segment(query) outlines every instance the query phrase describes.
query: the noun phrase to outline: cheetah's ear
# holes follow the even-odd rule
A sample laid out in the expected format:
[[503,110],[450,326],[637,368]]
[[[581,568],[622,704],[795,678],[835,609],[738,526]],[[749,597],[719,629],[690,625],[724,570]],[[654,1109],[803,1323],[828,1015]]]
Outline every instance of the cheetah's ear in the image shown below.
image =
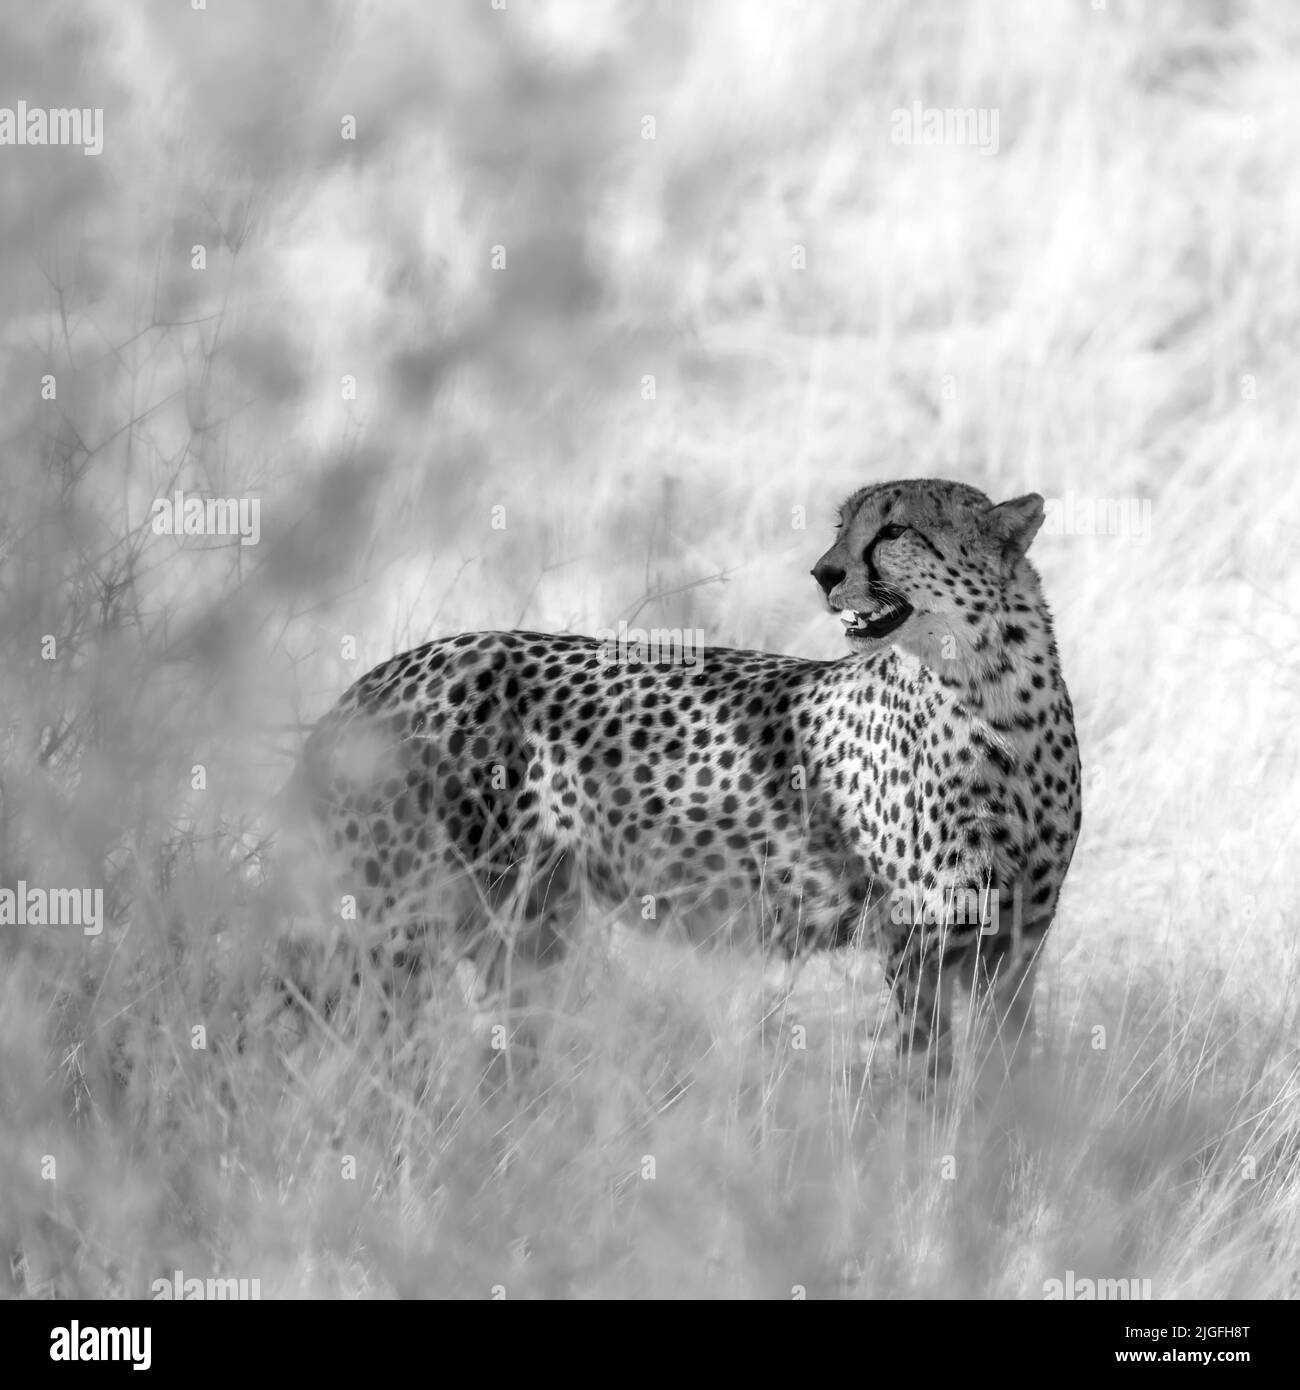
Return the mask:
[[1023,557],[1044,520],[1044,500],[1039,494],[1032,493],[999,504],[991,508],[985,517],[989,532],[1001,545],[1004,560],[1010,570]]

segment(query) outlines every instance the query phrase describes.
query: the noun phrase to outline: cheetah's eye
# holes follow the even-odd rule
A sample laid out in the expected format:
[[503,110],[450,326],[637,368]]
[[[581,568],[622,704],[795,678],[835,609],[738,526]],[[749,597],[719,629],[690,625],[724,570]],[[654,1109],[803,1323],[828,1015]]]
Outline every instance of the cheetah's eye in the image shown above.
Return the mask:
[[878,534],[878,539],[889,540],[896,539],[904,534],[908,529],[906,525],[890,524],[881,528]]

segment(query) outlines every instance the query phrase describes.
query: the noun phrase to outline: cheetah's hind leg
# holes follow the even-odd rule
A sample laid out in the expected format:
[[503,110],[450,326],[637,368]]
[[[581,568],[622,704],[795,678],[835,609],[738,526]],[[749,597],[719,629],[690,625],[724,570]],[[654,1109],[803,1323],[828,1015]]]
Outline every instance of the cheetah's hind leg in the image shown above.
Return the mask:
[[765,1041],[770,1037],[777,1037],[790,1021],[792,995],[806,957],[801,955],[791,956],[775,953],[768,956],[762,974],[759,1014],[760,1032]]
[[571,853],[558,845],[546,845],[512,858],[493,871],[480,866],[476,875],[479,887],[477,910],[458,935],[453,973],[460,996],[471,1012],[472,1026],[477,1036],[490,1037],[497,1026],[504,1024],[512,1040],[536,983],[567,951],[569,926],[574,913],[576,876]]

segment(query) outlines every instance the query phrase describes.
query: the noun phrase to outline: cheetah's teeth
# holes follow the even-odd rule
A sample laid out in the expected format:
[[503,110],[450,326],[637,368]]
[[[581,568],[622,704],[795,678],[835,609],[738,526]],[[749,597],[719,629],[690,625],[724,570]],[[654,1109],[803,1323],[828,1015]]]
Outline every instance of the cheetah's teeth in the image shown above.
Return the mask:
[[912,613],[911,607],[904,599],[885,600],[879,606],[869,611],[859,610],[840,610],[838,615],[848,638],[884,638],[897,629]]

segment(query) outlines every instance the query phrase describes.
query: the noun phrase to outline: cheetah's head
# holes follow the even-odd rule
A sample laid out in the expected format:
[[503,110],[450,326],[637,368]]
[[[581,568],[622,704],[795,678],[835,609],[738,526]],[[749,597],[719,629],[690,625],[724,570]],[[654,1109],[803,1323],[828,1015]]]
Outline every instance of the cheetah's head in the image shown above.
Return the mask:
[[915,480],[872,485],[854,494],[842,507],[836,541],[812,569],[832,611],[839,611],[851,648],[868,652],[893,643],[933,662],[937,648],[950,657],[983,646],[981,639],[1004,609],[1009,580],[1033,575],[1024,554],[1043,520],[1043,498],[1033,493],[994,506],[985,494],[967,485],[939,480]]

